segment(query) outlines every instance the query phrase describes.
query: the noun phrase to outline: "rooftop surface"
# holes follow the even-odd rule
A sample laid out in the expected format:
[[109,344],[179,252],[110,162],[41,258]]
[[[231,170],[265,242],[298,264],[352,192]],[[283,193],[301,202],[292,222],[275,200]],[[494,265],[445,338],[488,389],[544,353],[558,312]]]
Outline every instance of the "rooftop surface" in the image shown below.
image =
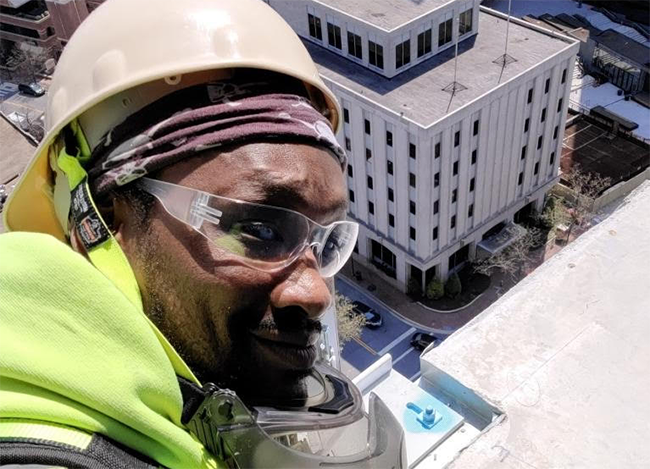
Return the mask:
[[316,2],[337,9],[382,29],[390,31],[418,17],[454,1],[455,0],[375,0],[371,1],[365,0],[316,0]]
[[479,18],[478,34],[459,43],[457,81],[468,88],[453,96],[442,89],[454,82],[454,51],[453,47],[390,79],[383,77],[324,48],[305,41],[307,48],[317,64],[321,76],[356,92],[370,100],[393,111],[422,126],[427,127],[518,75],[537,65],[555,54],[574,45],[563,40],[534,30],[513,21],[510,26],[508,53],[518,60],[504,68],[492,62],[503,54],[506,30],[506,20],[482,9]]
[[650,316],[648,305],[650,248],[650,182],[645,182],[611,215],[546,262],[474,320],[422,358],[423,379],[445,387],[448,392],[479,396],[505,411],[505,419],[495,421],[447,468],[590,468],[609,469],[650,467],[650,448],[647,444],[650,416],[650,401],[646,397],[650,381],[648,373]]
[[584,171],[597,173],[612,180],[612,185],[629,178],[637,174],[650,165],[648,146],[619,136],[612,138],[606,127],[594,121],[582,117],[566,128],[562,148],[561,167],[563,172],[567,172],[573,165],[578,164]]

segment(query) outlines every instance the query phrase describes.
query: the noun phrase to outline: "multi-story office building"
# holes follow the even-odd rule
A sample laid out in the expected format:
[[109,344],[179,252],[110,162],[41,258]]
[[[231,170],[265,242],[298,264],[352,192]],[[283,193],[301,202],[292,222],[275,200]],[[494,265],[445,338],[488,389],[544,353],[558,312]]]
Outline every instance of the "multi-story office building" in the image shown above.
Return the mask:
[[29,48],[39,52],[52,53],[60,46],[57,38],[51,16],[44,1],[38,0],[25,1],[11,0],[0,0],[0,40],[2,44],[3,58],[7,59],[12,48],[17,47],[22,49]]
[[[423,0],[418,2],[385,0],[269,0],[269,4],[281,14],[303,38],[326,83],[334,91],[343,106],[344,126],[338,137],[350,154],[348,177],[351,218],[362,224],[355,259],[375,266],[402,290],[412,277],[424,287],[434,277],[443,278],[473,256],[489,255],[506,245],[504,228],[532,210],[541,209],[547,191],[556,183],[573,66],[578,47],[577,41],[512,18],[509,22],[503,14],[479,7],[479,0]],[[503,65],[507,37],[507,61]]]

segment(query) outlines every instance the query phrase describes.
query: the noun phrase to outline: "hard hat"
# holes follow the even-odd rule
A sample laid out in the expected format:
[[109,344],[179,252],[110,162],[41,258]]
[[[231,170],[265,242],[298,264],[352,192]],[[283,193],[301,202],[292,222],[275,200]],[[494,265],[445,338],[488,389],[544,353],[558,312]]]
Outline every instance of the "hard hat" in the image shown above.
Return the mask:
[[305,84],[313,105],[329,119],[335,132],[339,125],[339,110],[335,97],[322,81],[312,60],[301,41],[291,28],[272,8],[258,0],[223,0],[217,1],[195,0],[109,0],[96,9],[79,27],[67,45],[56,68],[49,91],[46,115],[46,135],[10,197],[4,212],[4,221],[6,229],[49,233],[65,241],[70,198],[68,188],[55,194],[55,186],[65,185],[55,181],[55,165],[49,158],[50,150],[61,130],[75,120],[91,146],[107,131],[129,115],[165,95],[191,85],[220,78],[237,68],[250,68],[277,72],[300,80]]

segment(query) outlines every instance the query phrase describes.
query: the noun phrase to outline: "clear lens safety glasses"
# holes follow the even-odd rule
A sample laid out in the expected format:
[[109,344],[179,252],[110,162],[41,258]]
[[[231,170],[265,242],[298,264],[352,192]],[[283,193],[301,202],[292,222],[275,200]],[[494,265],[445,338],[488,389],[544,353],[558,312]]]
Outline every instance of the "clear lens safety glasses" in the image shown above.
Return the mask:
[[170,183],[142,177],[136,183],[139,188],[155,196],[169,214],[180,221],[189,225],[218,247],[238,257],[244,264],[259,270],[273,272],[287,267],[302,255],[306,250],[311,248],[318,263],[320,274],[324,277],[331,277],[341,269],[352,253],[358,236],[358,224],[350,221],[338,221],[326,226],[322,226],[299,212],[288,209],[227,198]]

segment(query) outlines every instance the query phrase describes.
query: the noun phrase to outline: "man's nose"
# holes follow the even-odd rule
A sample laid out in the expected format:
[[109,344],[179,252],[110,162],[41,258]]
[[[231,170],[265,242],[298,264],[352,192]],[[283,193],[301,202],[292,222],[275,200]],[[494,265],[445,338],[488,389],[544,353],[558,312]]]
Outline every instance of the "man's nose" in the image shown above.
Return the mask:
[[311,250],[309,249],[290,267],[292,271],[286,278],[273,289],[270,300],[273,307],[278,308],[299,307],[307,313],[309,319],[316,320],[322,316],[332,300],[332,294],[328,283],[320,274],[317,263]]

